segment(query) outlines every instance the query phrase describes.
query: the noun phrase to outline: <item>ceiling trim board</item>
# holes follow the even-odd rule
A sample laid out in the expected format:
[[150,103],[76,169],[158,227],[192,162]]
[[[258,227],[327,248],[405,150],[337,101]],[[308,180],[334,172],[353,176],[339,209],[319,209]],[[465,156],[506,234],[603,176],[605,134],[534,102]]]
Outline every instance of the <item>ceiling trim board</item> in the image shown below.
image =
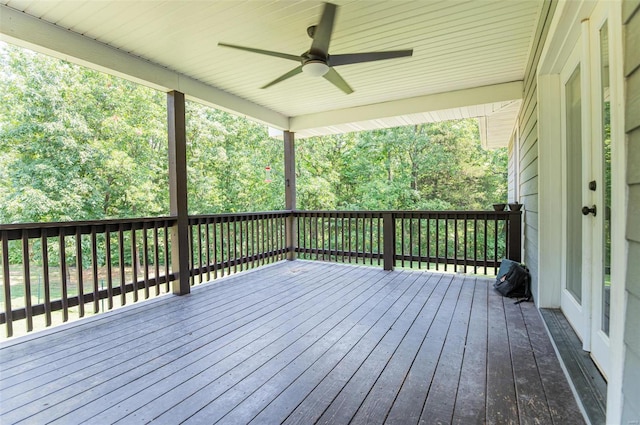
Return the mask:
[[289,131],[297,132],[314,128],[332,126],[354,122],[366,121],[404,115],[457,108],[497,102],[522,99],[523,81],[515,81],[506,83],[492,85],[417,97],[356,107],[298,116],[290,118]]

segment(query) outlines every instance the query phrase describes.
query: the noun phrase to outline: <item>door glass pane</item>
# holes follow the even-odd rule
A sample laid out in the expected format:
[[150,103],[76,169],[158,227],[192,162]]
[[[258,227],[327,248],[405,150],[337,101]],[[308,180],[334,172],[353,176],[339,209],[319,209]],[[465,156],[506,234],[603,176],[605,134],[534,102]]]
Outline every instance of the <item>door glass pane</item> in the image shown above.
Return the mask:
[[602,140],[603,174],[603,200],[604,204],[603,247],[602,308],[602,318],[601,325],[602,331],[608,335],[609,329],[610,292],[611,278],[611,136],[609,66],[608,43],[608,26],[606,23],[600,30],[600,50],[602,101],[602,127],[603,131]]
[[582,163],[581,106],[580,73],[580,67],[578,66],[565,85],[566,111],[566,134],[567,148],[566,152],[567,178],[566,196],[567,219],[566,288],[581,304],[582,288]]

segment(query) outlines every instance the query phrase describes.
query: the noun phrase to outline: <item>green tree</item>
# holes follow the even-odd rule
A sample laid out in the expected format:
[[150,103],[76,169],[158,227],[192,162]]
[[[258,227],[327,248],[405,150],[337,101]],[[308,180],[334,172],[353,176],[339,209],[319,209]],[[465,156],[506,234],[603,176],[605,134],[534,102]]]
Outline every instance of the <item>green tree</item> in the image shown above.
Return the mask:
[[15,47],[5,46],[0,56],[1,91],[0,152],[3,174],[0,198],[0,222],[10,222],[82,220],[168,214],[166,116],[162,94],[133,83]]

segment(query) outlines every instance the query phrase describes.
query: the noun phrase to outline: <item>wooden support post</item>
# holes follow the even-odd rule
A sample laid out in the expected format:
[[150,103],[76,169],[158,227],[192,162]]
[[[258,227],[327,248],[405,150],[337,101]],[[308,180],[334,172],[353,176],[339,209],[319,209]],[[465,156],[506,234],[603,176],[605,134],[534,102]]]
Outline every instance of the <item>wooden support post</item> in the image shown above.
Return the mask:
[[389,212],[390,213],[383,213],[383,252],[384,270],[393,271],[395,264],[395,218],[394,214]]
[[510,211],[508,222],[508,259],[518,262],[521,262],[522,243],[521,238],[521,233],[522,229],[521,225],[522,211]]
[[297,219],[292,215],[296,208],[296,193],[295,158],[295,149],[294,132],[284,131],[284,163],[285,185],[285,209],[293,212],[286,218],[285,229],[285,234],[287,253],[287,260],[296,260],[296,250],[297,233],[296,229]]
[[172,282],[172,293],[179,295],[189,294],[190,290],[189,280],[190,276],[189,259],[189,234],[187,199],[186,129],[185,118],[185,98],[184,94],[176,91],[172,91],[167,94],[169,165],[170,207],[170,214],[177,217],[177,224],[171,227],[171,240],[172,270],[176,275],[176,280]]

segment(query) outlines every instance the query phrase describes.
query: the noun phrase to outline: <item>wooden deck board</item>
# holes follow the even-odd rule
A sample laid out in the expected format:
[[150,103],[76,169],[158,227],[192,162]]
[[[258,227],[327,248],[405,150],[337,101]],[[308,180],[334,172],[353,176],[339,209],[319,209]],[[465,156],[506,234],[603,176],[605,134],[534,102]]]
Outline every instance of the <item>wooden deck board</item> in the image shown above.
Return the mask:
[[506,317],[503,303],[512,303],[512,299],[504,299],[490,293],[488,301],[488,335],[487,384],[487,391],[486,420],[490,423],[518,423],[519,419],[509,340]]
[[392,424],[413,423],[418,423],[421,415],[444,344],[445,339],[448,332],[455,307],[461,288],[461,282],[459,278],[451,282],[443,296],[434,320],[430,326],[411,367],[406,376],[398,395],[387,416],[387,422]]
[[537,310],[531,303],[516,305],[494,292],[488,279],[418,271],[387,272],[377,268],[295,260],[228,277],[193,289],[189,296],[167,296],[0,345],[0,423],[7,423],[106,423],[274,423],[397,424],[438,423],[584,423],[562,372]]
[[486,397],[487,328],[487,299],[489,286],[482,281],[475,281],[474,291],[466,342],[457,393],[453,419],[453,424],[479,424],[484,422],[486,413],[485,403]]
[[421,415],[421,420],[424,424],[428,422],[437,423],[451,423],[452,419],[461,369],[474,289],[473,280],[466,278],[462,285],[442,351],[441,356],[442,361],[438,362],[431,386]]

